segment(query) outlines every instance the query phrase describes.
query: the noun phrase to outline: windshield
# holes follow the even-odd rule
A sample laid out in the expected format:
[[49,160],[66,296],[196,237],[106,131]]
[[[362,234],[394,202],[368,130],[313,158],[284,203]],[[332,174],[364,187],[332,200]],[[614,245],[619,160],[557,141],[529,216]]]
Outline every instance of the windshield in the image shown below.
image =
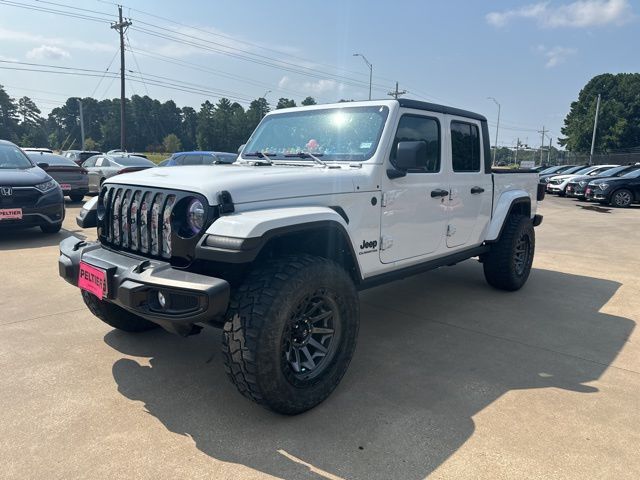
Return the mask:
[[34,163],[46,163],[52,166],[66,166],[77,167],[77,164],[72,160],[68,158],[59,155],[51,154],[29,153],[28,155]]
[[369,106],[365,107],[350,107],[315,110],[304,110],[267,116],[260,124],[243,150],[243,158],[251,158],[251,153],[262,152],[273,158],[285,158],[285,156],[304,152],[322,156],[322,161],[363,161],[371,158],[376,150],[388,113],[387,106]]
[[135,157],[119,157],[113,158],[113,162],[120,165],[127,167],[132,166],[145,166],[152,167],[156,165],[149,160],[139,157]]
[[629,166],[618,166],[620,167],[615,167],[607,169],[598,173],[595,177],[606,177],[621,176],[629,172]]
[[23,151],[14,145],[0,144],[0,169],[26,169],[33,168],[34,164],[29,159]]
[[638,170],[633,170],[632,172],[626,173],[624,176],[623,174],[623,178],[635,178],[640,177],[640,169],[636,169]]
[[575,167],[578,169],[572,171],[572,169],[568,170],[565,172],[563,172],[563,176],[565,174],[574,174],[578,175],[582,174],[586,175],[594,169],[594,167]]
[[554,166],[547,168],[539,172],[539,174],[546,174],[553,173],[559,171],[560,171],[565,167],[561,166]]

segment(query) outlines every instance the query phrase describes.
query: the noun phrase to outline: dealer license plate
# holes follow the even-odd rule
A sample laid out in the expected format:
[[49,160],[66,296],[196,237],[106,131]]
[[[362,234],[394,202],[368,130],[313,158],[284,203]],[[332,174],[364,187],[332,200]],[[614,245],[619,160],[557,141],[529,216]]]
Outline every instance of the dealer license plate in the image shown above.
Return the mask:
[[84,262],[80,262],[79,268],[78,287],[93,294],[99,298],[103,298],[107,296],[107,276],[105,271],[101,269],[88,264]]
[[72,188],[70,184],[60,184],[62,190],[65,191],[70,191]]
[[10,209],[0,209],[0,221],[3,220],[10,220],[15,219],[19,220],[23,218],[22,209],[20,208],[14,208]]

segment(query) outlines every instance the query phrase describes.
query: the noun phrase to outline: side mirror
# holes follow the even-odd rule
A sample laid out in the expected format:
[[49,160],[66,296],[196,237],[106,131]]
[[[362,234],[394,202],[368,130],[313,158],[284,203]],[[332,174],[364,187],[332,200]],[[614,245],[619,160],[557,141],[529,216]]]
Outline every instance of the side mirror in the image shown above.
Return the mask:
[[237,153],[240,154],[241,154],[241,153],[244,148],[246,144],[243,144],[238,148]]
[[405,171],[419,168],[421,165],[421,160],[426,157],[426,143],[423,141],[402,141],[398,143],[395,162],[395,166],[400,169]]
[[42,169],[46,169],[49,168],[49,164],[44,162],[40,162],[42,163],[38,163],[37,166]]

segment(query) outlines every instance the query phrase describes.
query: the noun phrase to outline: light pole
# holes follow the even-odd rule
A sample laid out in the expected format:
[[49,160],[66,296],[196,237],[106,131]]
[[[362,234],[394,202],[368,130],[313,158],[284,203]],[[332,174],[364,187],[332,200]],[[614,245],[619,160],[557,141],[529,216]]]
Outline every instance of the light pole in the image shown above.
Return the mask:
[[354,53],[353,56],[358,56],[362,58],[369,68],[370,72],[369,83],[369,100],[371,100],[372,90],[372,72],[373,68],[372,64],[368,61],[364,55],[359,53]]
[[265,98],[266,100],[266,96],[270,93],[273,91],[272,90],[268,90],[263,94],[262,98]]
[[495,143],[494,150],[492,166],[493,165],[495,166],[497,152],[498,144],[497,146],[498,140],[498,136],[499,126],[501,107],[500,103],[493,97],[488,97],[486,98],[491,100],[496,104],[498,108],[498,112],[496,128]]

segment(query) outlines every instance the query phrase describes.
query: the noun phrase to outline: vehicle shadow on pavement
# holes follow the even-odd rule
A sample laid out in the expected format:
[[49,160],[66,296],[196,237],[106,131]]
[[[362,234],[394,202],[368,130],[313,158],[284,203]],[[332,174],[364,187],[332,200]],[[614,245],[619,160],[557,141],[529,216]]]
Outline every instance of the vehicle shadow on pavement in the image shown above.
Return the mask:
[[5,229],[0,229],[0,251],[5,250],[22,250],[30,248],[37,248],[57,245],[66,238],[72,236],[76,236],[81,239],[85,239],[86,235],[83,233],[83,229],[79,228],[72,230],[61,229],[58,233],[52,234],[47,234],[42,232],[38,227],[15,230]]
[[[621,285],[611,281],[534,269],[528,284],[520,292],[508,293],[489,288],[484,281],[480,265],[470,260],[452,268],[424,274],[361,293],[362,308],[361,329],[356,354],[347,374],[332,396],[317,408],[296,417],[281,416],[264,410],[238,394],[225,376],[219,351],[220,330],[210,329],[195,337],[177,338],[158,330],[135,336],[113,331],[105,336],[105,342],[125,355],[149,357],[149,367],[125,357],[113,364],[113,375],[121,394],[132,400],[143,402],[144,408],[170,431],[191,437],[199,450],[220,461],[233,462],[282,478],[423,479],[453,454],[474,434],[474,416],[511,390],[553,388],[596,395],[598,390],[587,383],[597,380],[612,363],[636,324],[631,320],[599,312]],[[516,429],[534,413],[518,412],[522,416],[510,423]]]

